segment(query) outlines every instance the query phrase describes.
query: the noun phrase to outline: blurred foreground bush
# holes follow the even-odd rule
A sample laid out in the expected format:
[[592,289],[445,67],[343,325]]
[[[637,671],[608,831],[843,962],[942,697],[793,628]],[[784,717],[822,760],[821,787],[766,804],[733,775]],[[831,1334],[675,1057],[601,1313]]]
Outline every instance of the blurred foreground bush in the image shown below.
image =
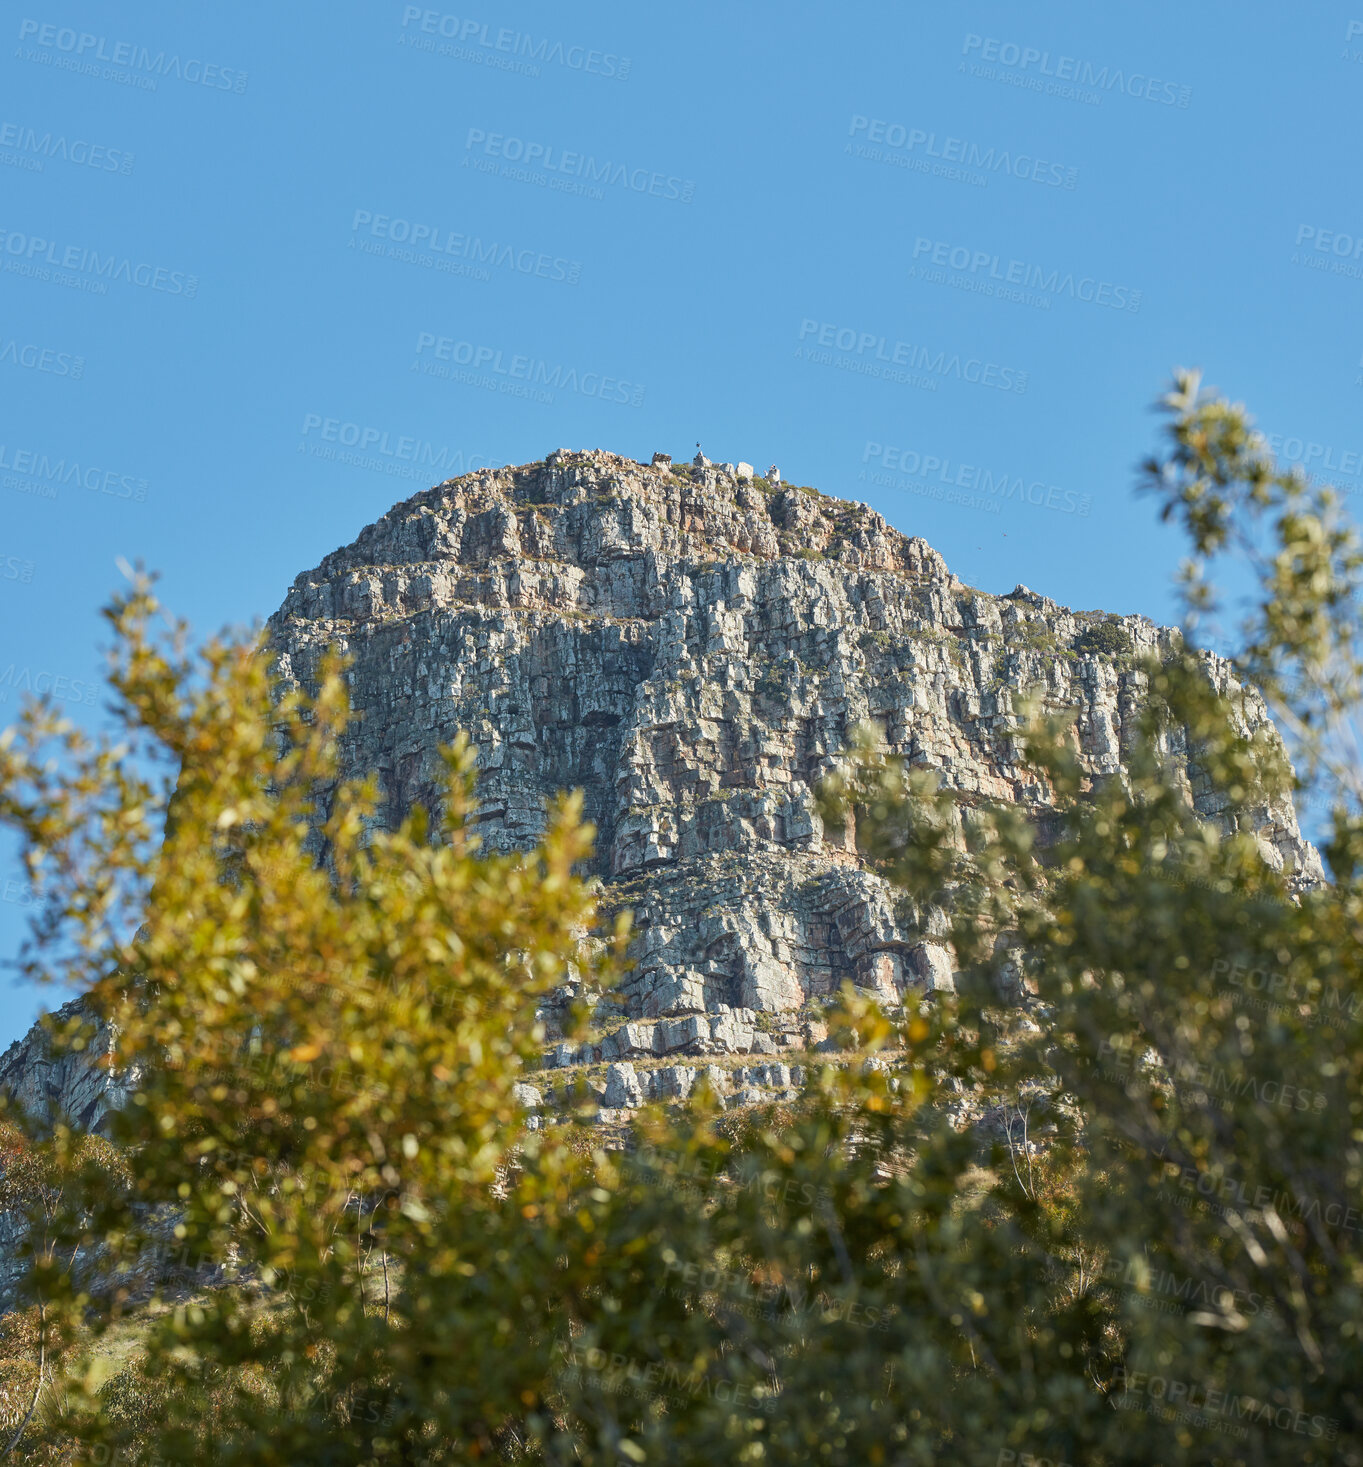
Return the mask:
[[[244,640],[189,652],[183,627],[160,634],[146,582],[112,605],[115,740],[91,741],[36,704],[0,746],[0,813],[19,834],[39,902],[25,970],[76,986],[115,1035],[115,1063],[132,1091],[106,1142],[12,1108],[1,1141],[3,1237],[24,1266],[0,1339],[0,1451],[29,1462],[167,1463],[748,1462],[1363,1463],[1360,947],[1363,844],[1353,718],[1358,706],[1357,543],[1330,495],[1276,469],[1243,413],[1181,376],[1166,401],[1171,444],[1145,481],[1189,536],[1190,651],[1143,671],[1148,694],[1121,779],[1089,780],[1069,728],[1038,703],[1018,727],[1019,751],[1056,800],[1043,831],[1022,809],[967,805],[927,774],[883,757],[875,730],[861,730],[823,798],[910,897],[950,911],[959,988],[887,1015],[849,989],[833,1017],[841,1051],[817,1055],[795,1104],[726,1114],[704,1089],[687,1105],[641,1111],[625,1145],[608,1147],[583,1111],[531,1129],[513,1091],[541,1052],[535,1006],[573,971],[604,983],[620,970],[627,929],[594,943],[595,893],[578,875],[592,839],[573,797],[560,802],[533,852],[499,857],[477,849],[468,748],[454,748],[439,828],[418,811],[392,833],[377,828],[372,784],[335,784],[347,706],[340,662],[327,666],[315,694],[272,698],[267,659]],[[1253,586],[1237,671],[1265,690],[1299,766],[1334,807],[1329,883],[1274,868],[1254,830],[1293,780],[1276,741],[1246,738],[1191,641],[1216,600],[1207,575],[1224,558]],[[1194,816],[1192,789],[1216,794],[1215,825]],[[74,1020],[53,1043],[89,1042]]]

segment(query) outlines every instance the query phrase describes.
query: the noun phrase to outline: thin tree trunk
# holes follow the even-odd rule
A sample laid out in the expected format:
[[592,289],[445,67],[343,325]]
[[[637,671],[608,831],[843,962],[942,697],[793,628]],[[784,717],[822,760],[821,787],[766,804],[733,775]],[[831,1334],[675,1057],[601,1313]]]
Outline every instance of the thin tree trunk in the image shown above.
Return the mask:
[[0,1455],[0,1459],[8,1457],[19,1443],[35,1412],[44,1382],[46,1356],[45,1304],[40,1304],[38,1374],[33,1396],[28,1410],[12,1438]]

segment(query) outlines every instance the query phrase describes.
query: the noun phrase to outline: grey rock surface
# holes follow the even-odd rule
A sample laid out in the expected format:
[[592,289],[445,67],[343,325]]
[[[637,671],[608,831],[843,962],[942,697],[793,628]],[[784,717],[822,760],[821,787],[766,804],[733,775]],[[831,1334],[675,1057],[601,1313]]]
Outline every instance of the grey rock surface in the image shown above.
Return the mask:
[[[624,1001],[631,1020],[730,1013],[707,1037],[712,1051],[749,1051],[755,1034],[738,1010],[777,1015],[834,992],[847,977],[893,1000],[907,988],[951,989],[951,956],[930,913],[912,912],[860,861],[851,830],[824,830],[813,796],[859,721],[879,723],[890,751],[937,770],[966,800],[1005,799],[1042,811],[1049,796],[1024,769],[1007,731],[1022,690],[1040,688],[1051,705],[1076,709],[1083,758],[1094,775],[1118,772],[1142,701],[1143,676],[1125,661],[1075,648],[1103,613],[1074,613],[1021,586],[1005,597],[968,589],[922,539],[902,535],[869,508],[787,485],[774,492],[719,465],[657,466],[607,453],[557,451],[545,462],[469,475],[408,499],[296,581],[270,624],[285,677],[310,682],[323,649],[337,643],[353,656],[352,697],[361,714],[345,761],[350,772],[379,771],[390,820],[437,797],[438,746],[467,728],[478,750],[483,840],[503,850],[535,839],[547,797],[580,786],[598,833],[597,867],[608,906],[631,906],[639,935]],[[1320,872],[1289,803],[1258,812],[1258,836],[1268,862]],[[618,1054],[694,1050],[703,1035],[666,1025],[656,1039],[629,1025]],[[1176,634],[1135,615],[1118,619],[1137,653],[1172,651]],[[1167,749],[1208,819],[1220,815],[1175,736]],[[1237,699],[1246,728],[1268,721],[1260,698],[1246,690]],[[1234,691],[1229,665],[1213,658],[1208,667],[1223,690]]]
[[[441,746],[466,729],[478,753],[481,838],[495,850],[527,846],[542,829],[546,798],[579,786],[598,832],[595,864],[606,908],[633,908],[637,937],[615,1031],[549,1047],[549,1066],[609,1063],[604,1104],[622,1111],[653,1095],[686,1095],[703,1073],[681,1065],[636,1071],[633,1061],[676,1055],[728,1055],[818,1045],[827,1031],[800,1009],[851,980],[893,1002],[908,989],[950,990],[954,976],[941,912],[915,912],[864,864],[851,829],[824,829],[814,796],[858,722],[875,721],[889,751],[936,770],[967,801],[1008,800],[1043,816],[1050,794],[1023,766],[1007,730],[1023,690],[1041,690],[1051,707],[1075,709],[1082,756],[1094,776],[1120,772],[1145,690],[1131,659],[1083,651],[1081,634],[1106,619],[1119,622],[1136,653],[1173,651],[1177,635],[1140,617],[1073,612],[1021,586],[1005,597],[967,588],[922,539],[901,534],[869,507],[729,473],[724,465],[645,464],[610,453],[557,451],[544,462],[468,474],[405,500],[294,582],[269,627],[283,680],[310,685],[329,645],[348,652],[355,720],[343,754],[346,775],[378,774],[389,824],[417,803],[438,806]],[[97,1120],[105,1075],[74,1057],[46,1066],[33,1034],[0,1059],[0,1084]],[[1287,801],[1254,813],[1264,860],[1315,878],[1321,866]],[[1234,683],[1229,663],[1209,657],[1208,668],[1247,731],[1269,721],[1260,697]],[[1225,820],[1175,732],[1166,751],[1208,820]],[[729,1072],[709,1066],[712,1086],[729,1090]]]
[[[112,1032],[105,1026],[93,1026],[89,1044],[77,1051],[53,1044],[49,1029],[41,1021],[0,1056],[0,1089],[9,1092],[30,1115],[50,1117],[60,1114],[86,1129],[100,1131],[110,1106],[120,1104],[129,1087],[130,1076],[110,1070],[108,1062],[112,1044]],[[49,1018],[59,1027],[77,1015],[85,1016],[84,1005],[78,998],[56,1010]]]

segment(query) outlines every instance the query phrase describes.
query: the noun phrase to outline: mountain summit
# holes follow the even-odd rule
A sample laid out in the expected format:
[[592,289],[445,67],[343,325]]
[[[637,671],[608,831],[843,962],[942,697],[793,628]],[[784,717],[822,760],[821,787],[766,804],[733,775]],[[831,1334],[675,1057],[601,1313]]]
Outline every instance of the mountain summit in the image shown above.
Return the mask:
[[[324,647],[338,642],[353,656],[352,697],[361,715],[345,765],[356,774],[376,768],[393,817],[436,796],[439,745],[466,728],[478,752],[483,839],[500,848],[527,843],[540,828],[546,796],[580,786],[598,833],[598,866],[609,902],[634,908],[637,962],[621,995],[631,1019],[724,1013],[726,1009],[779,1015],[836,990],[845,978],[892,998],[907,985],[950,985],[950,954],[934,940],[942,924],[933,913],[904,914],[858,855],[854,831],[824,829],[813,796],[859,722],[879,724],[889,751],[936,770],[965,799],[1005,799],[1041,810],[1049,796],[1020,764],[1009,729],[1024,688],[1076,713],[1080,748],[1094,776],[1117,773],[1144,687],[1137,657],[1174,651],[1179,635],[1140,617],[1071,612],[1023,587],[999,597],[968,589],[922,539],[903,535],[866,506],[749,476],[747,465],[644,463],[609,453],[557,451],[544,462],[472,474],[408,499],[296,582],[270,625],[286,675],[308,680]],[[1315,874],[1319,863],[1287,805],[1260,811],[1264,857]],[[1268,721],[1258,694],[1241,689],[1236,701],[1247,730]],[[1225,692],[1235,691],[1228,663],[1209,658],[1209,673]],[[1186,764],[1186,748],[1173,739],[1169,757]]]
[[[907,988],[950,988],[954,973],[942,912],[908,910],[859,855],[854,829],[825,829],[814,796],[859,723],[875,722],[889,751],[936,770],[964,801],[1009,800],[1042,817],[1050,794],[1022,764],[1010,732],[1024,690],[1075,714],[1081,755],[1094,777],[1119,774],[1145,689],[1137,658],[1174,652],[1180,637],[1142,617],[1070,611],[1022,586],[1002,597],[967,588],[921,538],[904,536],[868,507],[752,476],[747,465],[643,463],[603,451],[556,452],[542,462],[469,474],[407,499],[295,581],[269,626],[284,680],[310,683],[327,646],[348,651],[355,719],[342,762],[347,777],[378,771],[388,820],[437,799],[443,772],[437,749],[467,729],[478,755],[481,838],[495,849],[529,845],[542,825],[546,797],[579,787],[598,833],[596,864],[607,908],[629,906],[636,916],[635,964],[620,992],[598,1011],[599,1037],[578,1049],[558,1044],[549,1062],[568,1065],[664,1055],[797,1051],[817,1037],[807,1006],[850,980],[892,1002]],[[1255,812],[1264,859],[1318,877],[1320,865],[1287,801]],[[1229,663],[1208,656],[1208,675],[1232,699],[1244,731],[1269,723],[1261,697],[1234,682]],[[0,1082],[34,1091],[33,1035],[0,1060]],[[1167,748],[1204,815],[1219,817],[1177,732]],[[627,1063],[617,1086],[626,1102],[648,1091]]]

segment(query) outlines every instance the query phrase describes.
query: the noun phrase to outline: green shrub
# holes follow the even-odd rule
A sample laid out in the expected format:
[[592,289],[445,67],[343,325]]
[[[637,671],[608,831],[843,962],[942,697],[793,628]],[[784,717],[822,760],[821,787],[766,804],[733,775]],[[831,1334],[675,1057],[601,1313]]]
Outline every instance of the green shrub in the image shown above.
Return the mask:
[[1074,647],[1078,653],[1116,657],[1128,655],[1133,651],[1133,644],[1129,633],[1119,620],[1111,618],[1085,629],[1075,640]]

